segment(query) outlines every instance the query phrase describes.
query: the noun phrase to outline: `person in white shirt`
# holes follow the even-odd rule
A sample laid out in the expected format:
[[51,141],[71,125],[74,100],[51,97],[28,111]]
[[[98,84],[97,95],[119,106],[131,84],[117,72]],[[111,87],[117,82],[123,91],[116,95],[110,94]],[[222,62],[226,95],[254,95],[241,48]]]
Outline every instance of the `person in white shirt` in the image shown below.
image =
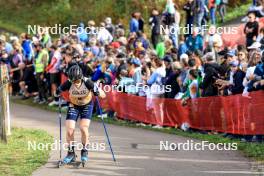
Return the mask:
[[105,45],[109,44],[113,41],[113,37],[110,33],[105,27],[105,22],[104,24],[102,21],[101,26],[99,30],[97,35],[97,39],[101,44]]

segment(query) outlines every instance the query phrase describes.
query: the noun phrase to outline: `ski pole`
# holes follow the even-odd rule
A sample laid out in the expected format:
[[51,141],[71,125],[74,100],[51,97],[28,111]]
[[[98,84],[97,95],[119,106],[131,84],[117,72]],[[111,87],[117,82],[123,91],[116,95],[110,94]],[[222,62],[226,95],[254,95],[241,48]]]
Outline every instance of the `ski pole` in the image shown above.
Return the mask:
[[108,142],[112,156],[114,162],[116,162],[116,160],[112,147],[108,134],[106,126],[104,122],[103,116],[102,115],[102,111],[99,101],[98,96],[96,96],[96,100],[98,105],[99,111],[99,113],[101,117],[104,129]]
[[59,98],[59,118],[60,132],[60,161],[62,157],[62,118],[61,103],[61,98]]

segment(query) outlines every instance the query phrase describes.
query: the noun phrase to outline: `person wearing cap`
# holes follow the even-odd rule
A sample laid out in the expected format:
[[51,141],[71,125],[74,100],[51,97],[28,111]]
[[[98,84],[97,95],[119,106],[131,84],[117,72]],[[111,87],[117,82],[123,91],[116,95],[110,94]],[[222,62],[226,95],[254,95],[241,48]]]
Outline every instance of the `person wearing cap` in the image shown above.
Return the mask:
[[245,75],[245,74],[241,69],[240,71],[239,65],[239,61],[237,60],[230,62],[231,69],[230,80],[229,80],[230,82],[230,86],[228,92],[229,96],[230,94],[234,95],[236,94],[240,94],[242,93],[244,89],[243,82]]
[[[134,80],[135,86],[140,86],[140,83],[141,85],[143,81],[142,80],[141,65],[141,61],[137,58],[131,58],[129,62],[130,64],[129,73],[130,73],[133,80]],[[140,91],[139,88],[138,91]]]
[[173,65],[171,65],[173,61],[172,57],[170,56],[172,55],[166,55],[163,59],[166,69],[166,78],[172,73],[172,69],[171,66]]

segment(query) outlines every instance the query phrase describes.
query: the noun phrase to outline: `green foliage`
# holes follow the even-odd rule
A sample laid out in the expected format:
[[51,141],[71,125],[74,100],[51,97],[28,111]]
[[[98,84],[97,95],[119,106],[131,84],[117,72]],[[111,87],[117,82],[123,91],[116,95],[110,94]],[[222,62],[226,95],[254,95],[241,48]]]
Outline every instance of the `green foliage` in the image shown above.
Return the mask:
[[28,150],[28,141],[36,141],[36,143],[51,143],[53,138],[44,131],[38,130],[33,130],[17,128],[12,129],[12,135],[8,139],[8,143],[6,144],[0,143],[0,176],[6,176],[4,175],[13,176],[13,175],[20,176],[26,176],[30,175],[36,169],[47,162],[49,155],[49,150]]
[[[5,24],[18,27],[24,31],[26,31],[28,25],[47,25],[51,26],[55,24],[61,24],[66,26],[72,24],[79,24],[80,21],[87,23],[88,20],[95,20],[97,24],[103,20],[107,16],[111,16],[114,22],[122,21],[123,23],[127,25],[130,18],[130,14],[135,11],[141,12],[145,20],[147,20],[153,8],[158,8],[161,12],[164,8],[167,0],[22,0],[0,0],[0,6],[2,7],[0,13],[0,23]],[[229,6],[233,7],[237,7],[242,4],[246,4],[252,1],[248,0],[229,0]],[[187,0],[174,0],[179,5],[180,9]],[[245,12],[240,11],[239,15],[240,14]],[[0,28],[2,25],[0,24]]]

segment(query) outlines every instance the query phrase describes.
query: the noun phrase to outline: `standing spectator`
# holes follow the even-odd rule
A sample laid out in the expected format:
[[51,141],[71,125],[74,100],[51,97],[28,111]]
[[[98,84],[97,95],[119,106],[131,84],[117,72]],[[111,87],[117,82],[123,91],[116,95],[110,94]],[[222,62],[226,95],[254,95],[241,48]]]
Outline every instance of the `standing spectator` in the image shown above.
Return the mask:
[[[60,51],[60,50],[57,46],[53,45],[51,47],[52,52],[54,52],[50,63],[45,70],[46,70],[46,72],[50,74],[50,75],[51,93],[53,97],[55,95],[57,88],[60,84],[60,79],[59,66],[61,62],[62,58]],[[50,104],[49,102],[49,106],[57,105],[59,104],[58,99],[55,98]]]
[[182,99],[182,104],[185,105],[186,105],[187,101],[185,100],[191,99],[198,98],[200,97],[199,84],[199,76],[200,78],[199,71],[196,69],[191,69],[189,72],[189,80],[190,80],[188,85],[187,90],[183,96]]
[[254,54],[250,59],[248,65],[248,66],[245,77],[243,81],[244,90],[243,92],[243,96],[249,96],[249,93],[247,93],[253,89],[254,78],[255,80],[254,72],[256,68],[256,67],[260,61],[261,60],[257,57],[254,57]]
[[181,34],[180,39],[178,51],[178,58],[179,56],[179,59],[182,54],[186,54],[188,50],[188,48],[185,42],[185,38],[183,34],[182,36]]
[[230,81],[229,81],[230,83],[228,93],[228,95],[233,94],[231,95],[240,94],[242,93],[244,89],[243,82],[245,75],[245,73],[239,69],[239,63],[237,60],[230,63],[231,68]]
[[220,65],[217,64],[214,59],[213,56],[209,55],[207,55],[206,60],[204,66],[204,73],[205,75],[203,80],[201,84],[200,83],[200,87],[202,90],[202,97],[215,96],[219,95],[218,94],[218,89],[215,83],[217,78],[219,78],[221,68]]
[[44,48],[42,44],[38,44],[35,46],[36,52],[35,64],[35,68],[37,83],[39,91],[39,95],[38,96],[39,100],[39,104],[43,104],[46,103],[47,99],[46,92],[45,74],[44,76],[45,69],[48,64],[49,60],[49,56],[48,52],[46,48]]
[[12,44],[6,41],[6,36],[5,35],[1,35],[0,38],[0,42],[2,46],[3,46],[7,53],[8,54],[10,55],[11,54],[13,50],[13,46],[11,45]]
[[97,38],[97,39],[100,43],[100,44],[104,45],[108,45],[109,44],[113,41],[113,37],[109,31],[105,28],[105,23],[103,22],[99,25],[101,25],[101,27],[98,33]]
[[226,14],[226,5],[228,4],[228,0],[221,0],[220,5],[218,7],[219,14],[221,19],[221,23],[224,23],[224,18]]
[[85,29],[84,23],[81,22],[79,25],[77,32],[77,36],[79,41],[85,43],[88,41],[88,36]]
[[256,20],[256,14],[253,12],[249,12],[248,15],[249,20],[246,24],[244,30],[245,35],[246,33],[246,45],[247,47],[251,46],[254,42],[255,41],[256,41],[258,34],[259,25],[257,21]]
[[217,47],[221,48],[223,44],[223,42],[221,36],[217,33],[217,29],[216,26],[212,25],[213,26],[210,26],[208,33],[205,37],[205,46],[210,48],[213,49],[215,44],[216,46],[217,44]]
[[145,23],[143,17],[142,19],[142,14],[138,12],[137,13],[138,20],[139,26],[139,32],[140,30],[143,34],[144,32],[144,25]]
[[130,33],[135,33],[139,31],[139,26],[138,17],[136,13],[132,13],[131,17],[133,18],[130,20]]
[[112,19],[109,17],[108,16],[105,20],[105,25],[106,23],[105,27],[114,38],[115,35],[115,27],[112,23]]
[[194,28],[193,35],[188,37],[186,41],[186,44],[188,48],[188,50],[194,52],[196,50],[204,51],[203,50],[203,38],[201,34],[200,35],[199,30],[196,26],[196,28]]
[[181,71],[181,67],[179,62],[176,62],[172,63],[172,60],[169,56],[164,58],[164,62],[166,67],[166,77],[164,85],[167,87],[168,86],[170,86],[171,90],[172,91],[166,91],[165,94],[165,98],[174,98],[180,91],[180,87],[177,81],[177,79]]
[[159,39],[158,45],[157,43],[156,48],[156,52],[159,58],[161,59],[165,56],[166,50],[165,43],[162,38],[161,36]]
[[160,98],[164,96],[165,91],[164,87],[161,86],[163,85],[162,81],[165,77],[166,75],[166,71],[165,66],[162,60],[161,60],[157,58],[154,61],[154,65],[156,69],[154,71],[151,75],[150,77],[147,81],[147,83],[150,87],[149,97],[152,98],[156,98],[160,97]]
[[194,13],[194,19],[195,17],[194,22],[195,26],[201,28],[202,24],[202,21],[204,17],[205,13],[205,5],[204,0],[194,0],[194,8],[195,6]]
[[156,46],[157,46],[160,35],[160,28],[161,22],[161,18],[159,14],[158,10],[154,9],[152,11],[152,15],[150,19],[149,18],[149,22],[151,26],[151,40],[154,48],[156,48]]
[[22,34],[21,35],[22,45],[24,60],[26,65],[32,63],[33,54],[34,54],[32,45],[32,41],[30,39],[29,35],[24,33]]
[[[23,62],[22,49],[20,45],[18,44],[17,44],[12,47],[13,48],[12,53],[11,64],[10,64],[12,69],[19,68],[20,66],[20,65],[24,64]],[[20,82],[23,75],[23,72],[19,70],[18,70],[14,72],[13,71],[12,78],[12,94],[15,95],[19,94],[19,82]]]
[[186,26],[188,29],[187,35],[191,35],[191,31],[194,20],[194,0],[188,0],[188,2],[184,5],[183,10],[186,11]]
[[172,40],[174,48],[178,48],[179,44],[179,40],[180,24],[181,19],[179,9],[177,5],[175,3],[174,6],[175,12],[173,18],[174,16],[174,22],[170,28],[171,28],[170,31],[170,35],[169,35],[171,40]]
[[216,9],[217,5],[216,4],[216,0],[208,0],[208,7],[210,12],[211,24],[215,25],[216,23]]

